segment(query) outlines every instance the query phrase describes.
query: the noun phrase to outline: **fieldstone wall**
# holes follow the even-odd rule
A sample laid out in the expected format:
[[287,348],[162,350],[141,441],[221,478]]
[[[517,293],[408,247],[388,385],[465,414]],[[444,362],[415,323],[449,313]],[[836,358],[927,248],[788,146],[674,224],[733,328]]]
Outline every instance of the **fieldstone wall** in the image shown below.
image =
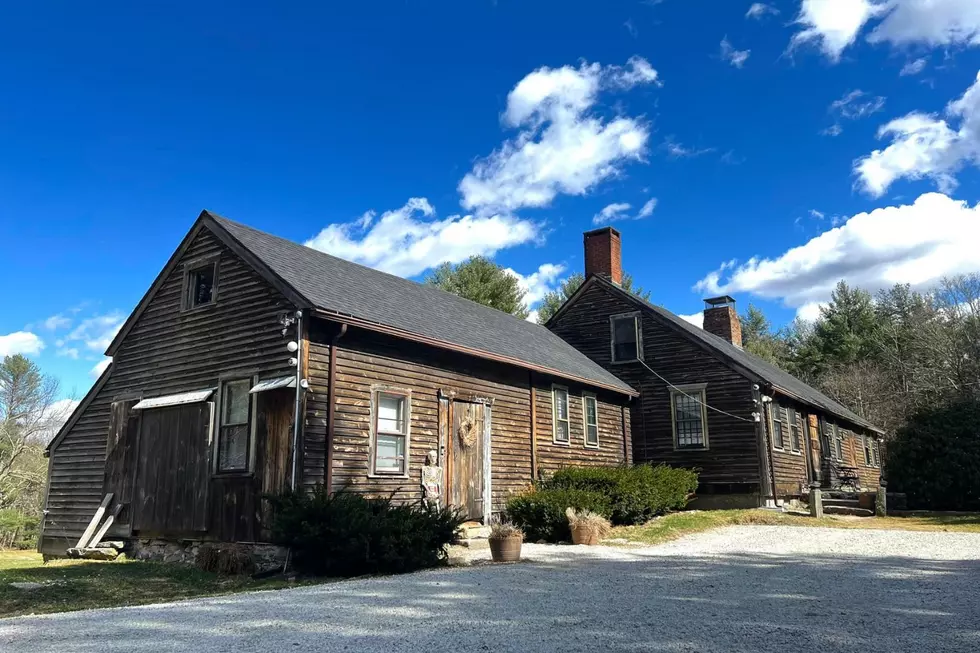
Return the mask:
[[[127,556],[143,560],[150,560],[171,563],[194,565],[201,546],[205,544],[212,546],[221,546],[222,543],[209,542],[198,540],[133,539],[129,541],[126,550]],[[233,545],[247,550],[254,561],[256,574],[283,568],[287,555],[287,549],[278,545],[257,543],[237,543]]]

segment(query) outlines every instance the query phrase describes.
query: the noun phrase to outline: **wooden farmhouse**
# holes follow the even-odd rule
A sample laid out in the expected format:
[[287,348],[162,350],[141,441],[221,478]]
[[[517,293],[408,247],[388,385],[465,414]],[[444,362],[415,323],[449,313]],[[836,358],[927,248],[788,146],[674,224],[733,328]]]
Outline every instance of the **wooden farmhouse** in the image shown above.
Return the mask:
[[116,516],[106,535],[112,539],[243,542],[267,542],[262,494],[289,488],[340,487],[407,500],[422,499],[422,466],[439,468],[441,500],[462,508],[470,518],[484,521],[540,474],[569,465],[615,465],[631,462],[630,410],[637,393],[631,386],[544,327],[421,284],[357,265],[203,212],[107,349],[113,360],[49,446],[49,478],[40,551],[59,556],[79,540],[106,497],[105,513]]
[[879,444],[881,430],[815,389],[743,349],[740,322],[731,297],[708,298],[703,317],[703,329],[622,289],[621,234],[608,226],[585,234],[586,281],[545,326],[639,392],[630,409],[634,460],[701,469],[700,484],[694,507],[750,507],[771,504],[806,494],[813,483],[826,488],[877,489],[881,474]]

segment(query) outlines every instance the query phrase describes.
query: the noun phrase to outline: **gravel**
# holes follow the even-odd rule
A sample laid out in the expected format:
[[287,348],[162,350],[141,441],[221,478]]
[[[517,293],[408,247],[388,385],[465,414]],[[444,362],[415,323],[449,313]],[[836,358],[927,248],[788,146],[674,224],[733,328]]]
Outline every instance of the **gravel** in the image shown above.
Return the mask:
[[254,651],[461,652],[679,651],[772,652],[853,650],[868,653],[980,651],[980,534],[747,526],[722,529],[655,547],[588,547],[525,545],[526,563],[476,566],[167,604],[0,620],[0,652],[43,652]]

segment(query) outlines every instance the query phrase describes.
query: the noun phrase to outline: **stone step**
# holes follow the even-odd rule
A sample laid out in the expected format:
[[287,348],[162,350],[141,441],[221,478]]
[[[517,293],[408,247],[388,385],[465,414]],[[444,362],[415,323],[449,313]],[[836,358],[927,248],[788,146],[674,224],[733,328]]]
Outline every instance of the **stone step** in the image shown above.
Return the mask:
[[859,507],[860,501],[856,499],[824,498],[822,503],[826,506],[830,505],[844,507]]
[[456,546],[464,547],[471,550],[484,549],[489,549],[489,540],[486,538],[470,538],[468,539],[461,539]]
[[461,525],[458,532],[461,539],[466,540],[484,538],[484,539],[489,537],[491,531],[490,527],[484,525],[478,522],[470,521]]
[[855,516],[860,517],[874,517],[874,511],[855,507],[831,505],[824,504],[824,513],[826,514]]

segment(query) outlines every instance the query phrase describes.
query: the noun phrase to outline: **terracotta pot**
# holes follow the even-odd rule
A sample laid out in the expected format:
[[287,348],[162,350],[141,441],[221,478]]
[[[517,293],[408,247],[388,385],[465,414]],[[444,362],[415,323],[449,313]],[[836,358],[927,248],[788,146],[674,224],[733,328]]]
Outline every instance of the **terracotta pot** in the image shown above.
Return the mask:
[[591,546],[598,545],[600,540],[598,533],[594,530],[585,525],[579,525],[571,527],[572,541],[574,545],[586,545]]
[[493,561],[496,562],[516,562],[520,560],[522,541],[522,537],[517,535],[504,538],[489,538],[489,544]]

